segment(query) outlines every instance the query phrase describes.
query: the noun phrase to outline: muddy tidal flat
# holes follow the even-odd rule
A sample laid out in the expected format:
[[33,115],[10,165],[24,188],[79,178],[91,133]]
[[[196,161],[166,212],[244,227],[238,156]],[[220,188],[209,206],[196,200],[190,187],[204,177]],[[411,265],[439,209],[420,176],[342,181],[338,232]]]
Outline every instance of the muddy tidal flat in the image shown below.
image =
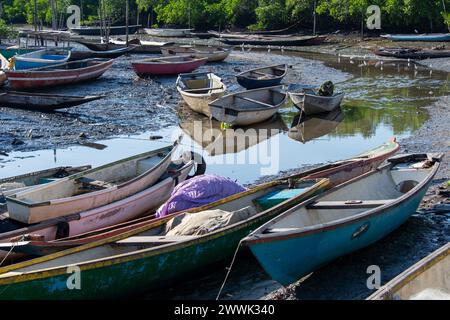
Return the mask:
[[[277,129],[279,133],[259,143],[224,155],[215,153],[194,139],[190,129],[195,121],[212,126],[204,117],[193,113],[183,104],[175,86],[175,77],[139,79],[133,71],[130,63],[143,57],[132,55],[119,58],[104,76],[93,82],[57,89],[58,94],[86,95],[103,94],[105,98],[82,106],[51,113],[44,113],[4,108],[0,108],[0,178],[60,165],[84,165],[87,159],[95,166],[169,143],[175,134],[183,135],[183,146],[187,149],[193,148],[202,153],[208,166],[207,172],[226,176],[246,185],[251,185],[329,162],[350,157],[375,147],[395,136],[405,152],[441,152],[446,155],[441,168],[420,209],[401,227],[386,238],[367,248],[334,261],[306,278],[286,288],[281,287],[267,276],[251,255],[244,251],[239,254],[224,289],[221,299],[364,299],[372,293],[366,286],[367,265],[380,265],[383,284],[413,264],[450,240],[450,213],[432,211],[435,204],[449,203],[448,192],[444,185],[450,178],[450,78],[449,73],[450,58],[439,62],[422,61],[420,65],[412,62],[374,59],[366,48],[370,41],[359,44],[339,42],[337,37],[334,42],[317,47],[315,52],[291,52],[268,49],[237,48],[225,62],[205,65],[198,72],[212,71],[221,77],[231,92],[241,90],[234,77],[241,71],[265,65],[287,63],[290,67],[285,82],[318,85],[328,80],[334,81],[337,91],[344,91],[346,95],[340,112],[324,118],[306,119],[300,127],[296,108],[290,103],[283,107],[279,115],[265,126]],[[226,273],[225,266],[231,261],[225,261],[202,275],[194,275],[181,285],[146,295],[150,299],[215,299]],[[253,155],[265,144],[279,147],[270,151],[278,154],[277,163],[271,165],[271,171],[260,170],[267,164],[256,163],[246,164],[227,162],[234,154]],[[150,136],[162,136],[161,140],[149,140]],[[50,89],[41,92],[56,92]]]

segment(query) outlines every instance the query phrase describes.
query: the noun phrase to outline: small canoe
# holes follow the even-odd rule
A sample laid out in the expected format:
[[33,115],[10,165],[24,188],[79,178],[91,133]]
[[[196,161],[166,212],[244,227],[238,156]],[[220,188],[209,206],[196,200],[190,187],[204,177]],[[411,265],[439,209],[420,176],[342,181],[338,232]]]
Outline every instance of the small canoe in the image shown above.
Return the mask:
[[70,58],[71,52],[70,50],[60,49],[44,49],[20,55],[17,55],[12,58],[12,63],[15,70],[25,70],[29,69],[45,67],[49,66],[56,65],[67,62]]
[[320,36],[302,36],[298,37],[264,36],[250,36],[244,37],[240,38],[221,38],[218,40],[225,44],[237,46],[240,45],[271,46],[303,46],[316,45],[320,44],[325,41],[326,37]]
[[203,65],[207,62],[207,58],[198,59],[194,57],[188,56],[177,56],[173,57],[152,58],[133,62],[132,65],[134,70],[139,77],[143,77],[153,75],[177,75],[181,73],[189,73],[193,71]]
[[28,70],[17,71],[13,70],[7,70],[6,72],[9,84],[12,88],[28,89],[73,84],[87,81],[95,79],[104,74],[107,70],[111,68],[113,61],[112,59],[87,59],[79,61],[70,62],[53,66]]
[[[366,153],[364,157],[351,159],[312,170],[293,176],[290,189],[288,184],[283,180],[267,183],[200,208],[193,209],[188,213],[197,213],[218,208],[227,211],[242,210],[250,213],[250,217],[222,228],[218,228],[203,235],[185,236],[164,236],[166,225],[172,219],[186,214],[185,212],[177,213],[146,224],[141,224],[136,228],[108,238],[101,238],[96,241],[50,255],[0,268],[0,299],[93,299],[124,296],[170,284],[178,279],[182,279],[188,274],[219,262],[233,255],[241,239],[247,235],[258,226],[305,199],[321,191],[325,181],[321,180],[311,185],[310,175],[327,176],[329,182],[325,187],[331,187],[378,166],[387,157],[400,148],[394,141]],[[67,269],[68,264],[80,266],[83,290],[69,290],[66,285],[68,276]],[[55,286],[61,290],[53,290]],[[267,209],[258,204],[263,204]]]
[[176,83],[178,91],[188,106],[193,110],[208,116],[210,115],[209,110],[209,103],[223,96],[226,90],[226,86],[218,76],[212,73],[191,73],[189,74],[180,74]]
[[420,60],[424,59],[441,58],[450,57],[450,50],[433,50],[410,48],[380,48],[373,51],[376,55],[404,59],[415,59]]
[[70,57],[69,61],[76,61],[94,58],[101,58],[114,59],[131,52],[134,50],[137,45],[131,45],[128,47],[121,48],[110,50],[104,51],[82,50],[84,51],[78,50],[72,50],[71,53],[71,57]]
[[8,91],[9,92],[0,93],[0,107],[16,108],[21,109],[26,109],[45,112],[51,111],[59,109],[68,108],[76,106],[97,100],[104,98],[104,96],[71,96],[51,94],[45,94],[31,93]]
[[47,220],[84,211],[118,201],[143,190],[155,183],[167,169],[170,163],[172,155],[178,145],[177,141],[171,146],[148,152],[107,164],[33,189],[19,192],[7,197],[6,201],[10,218],[23,223],[30,224]]
[[416,41],[437,42],[443,42],[450,41],[450,35],[449,33],[445,34],[441,34],[435,33],[437,34],[393,34],[395,35],[389,34],[381,35],[381,37],[391,40],[396,41]]
[[[56,252],[68,246],[73,246],[80,242],[73,240],[81,235],[86,239],[88,233],[97,234],[99,229],[105,232],[112,226],[121,225],[127,225],[126,221],[132,220],[155,210],[161,205],[168,200],[173,190],[177,184],[187,179],[189,172],[194,168],[194,161],[190,160],[185,165],[180,158],[177,163],[173,162],[155,184],[137,193],[115,202],[75,214],[49,220],[31,225],[24,225],[7,218],[3,218],[0,223],[1,232],[0,237],[0,258],[3,259],[12,247],[19,246],[14,252],[30,255],[41,255],[51,252]],[[145,220],[153,220],[155,216],[147,216]],[[56,241],[61,238],[65,239],[63,243]],[[12,240],[19,239],[23,240],[18,243]]]
[[5,198],[4,197],[17,192],[20,190],[47,183],[84,171],[91,169],[91,166],[86,166],[72,167],[59,167],[38,171],[16,176],[5,178],[0,179],[0,202],[4,202]]
[[176,46],[166,46],[161,48],[162,54],[165,56],[173,56],[188,55],[193,56],[196,58],[208,58],[207,62],[220,62],[224,60],[229,56],[233,49],[234,48],[210,47],[206,47],[180,46],[174,47]]
[[159,37],[185,37],[194,29],[179,29],[159,28],[145,28],[144,31],[149,35]]
[[367,299],[370,300],[450,300],[450,242],[443,246],[434,252],[418,262],[396,277],[383,286]]
[[421,154],[399,156],[388,159],[389,163],[377,169],[351,180],[297,206],[290,209],[254,231],[243,240],[243,244],[249,247],[265,271],[276,281],[285,286],[289,285],[317,269],[318,267],[339,257],[365,247],[381,239],[399,227],[415,212],[439,168],[442,155]]
[[[131,52],[134,54],[161,54],[161,47],[170,44],[169,42],[142,41],[138,39],[133,39],[129,41],[129,46],[134,45],[134,48]],[[81,40],[76,40],[76,42],[83,45],[87,48],[94,51],[107,51],[120,49],[127,48],[126,42],[121,40],[113,40],[111,39],[109,43],[100,43],[90,40],[85,39]]]
[[[77,28],[70,28],[69,30],[73,33],[80,35],[87,36],[101,36],[102,34],[102,28],[98,27],[81,27]],[[108,27],[109,36],[110,35],[125,35],[127,32],[127,27],[125,26],[110,26],[112,27]],[[141,26],[142,25],[132,25],[128,26],[128,33],[130,34],[134,34],[138,31]]]
[[302,113],[299,114],[294,118],[292,126],[288,134],[289,138],[305,143],[317,139],[330,133],[334,131],[337,127],[344,119],[345,115],[341,108],[337,108],[330,112],[320,114],[312,116],[306,116]]
[[275,86],[279,85],[287,73],[287,64],[276,65],[257,68],[243,72],[236,76],[237,82],[243,87],[247,89],[256,89],[258,88]]
[[262,122],[270,118],[277,113],[279,109],[283,106],[286,101],[286,94],[281,92],[282,86],[274,86],[276,87],[271,87],[249,90],[226,95],[210,103],[209,106],[211,116],[218,120],[218,121],[237,126],[244,126]]
[[313,115],[332,111],[340,106],[345,94],[343,93],[336,93],[331,96],[321,96],[317,94],[314,90],[309,89],[305,89],[300,92],[288,92],[289,95],[292,101],[297,108],[307,115]]

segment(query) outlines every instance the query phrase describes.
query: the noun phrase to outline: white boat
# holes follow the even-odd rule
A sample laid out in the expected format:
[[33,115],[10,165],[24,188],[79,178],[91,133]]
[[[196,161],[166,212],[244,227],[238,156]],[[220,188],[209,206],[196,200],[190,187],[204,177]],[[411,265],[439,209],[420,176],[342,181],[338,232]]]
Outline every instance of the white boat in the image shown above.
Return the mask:
[[161,47],[161,51],[164,56],[189,55],[193,56],[197,58],[208,58],[207,62],[219,62],[225,60],[229,56],[233,49],[233,47],[228,48],[218,47],[203,47],[197,46],[197,47],[186,45],[187,46],[169,46]]
[[159,28],[145,28],[144,31],[149,35],[159,37],[185,37],[194,29],[179,29]]
[[167,169],[171,161],[172,155],[178,145],[178,141],[171,146],[158,149],[111,163],[64,178],[60,180],[27,190],[22,191],[6,197],[8,212],[11,219],[27,224],[31,224],[96,208],[123,199],[139,192],[153,185]]
[[277,113],[279,109],[283,106],[286,101],[286,94],[281,92],[282,86],[276,86],[243,91],[227,95],[226,95],[210,103],[209,106],[211,116],[220,121],[231,125],[244,126],[262,122],[270,118]]
[[209,103],[223,96],[227,88],[226,86],[218,76],[212,73],[190,73],[188,74],[181,74],[179,75],[176,83],[178,92],[179,92],[183,99],[190,108],[195,111],[210,117],[209,107]]

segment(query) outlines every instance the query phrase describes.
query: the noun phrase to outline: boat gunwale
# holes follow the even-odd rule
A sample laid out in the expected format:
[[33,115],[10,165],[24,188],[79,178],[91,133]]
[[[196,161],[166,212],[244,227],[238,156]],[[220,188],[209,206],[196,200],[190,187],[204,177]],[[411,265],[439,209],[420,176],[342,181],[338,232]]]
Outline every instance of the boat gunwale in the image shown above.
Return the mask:
[[[187,92],[178,84],[183,81],[182,76],[185,75],[190,75],[188,74],[180,74],[177,79],[176,82],[177,89],[180,94],[180,95],[184,95],[191,98],[208,98],[226,91],[227,87],[225,83],[223,82],[221,78],[212,72],[205,73],[209,80],[216,80],[222,84],[222,87],[217,89],[213,90],[208,90],[208,88],[204,88],[204,89],[208,93],[201,93],[203,94]],[[199,89],[203,89],[203,88],[199,88]]]
[[395,208],[403,204],[405,200],[409,199],[419,191],[423,189],[434,177],[440,166],[440,160],[437,160],[425,179],[423,180],[412,189],[394,200],[372,209],[365,210],[358,214],[324,223],[316,224],[308,227],[298,228],[299,230],[280,232],[268,234],[264,234],[259,230],[267,229],[269,223],[274,223],[293,213],[297,210],[312,204],[317,200],[354,182],[359,181],[369,176],[379,173],[388,167],[393,167],[397,164],[388,163],[376,169],[354,178],[344,183],[313,198],[309,199],[285,212],[266,224],[255,230],[252,234],[243,239],[242,243],[247,246],[255,244],[280,241],[307,236],[314,234],[336,229],[348,225],[385,213],[389,209]]
[[[17,74],[18,75],[29,74],[31,77],[27,77],[32,79],[34,78],[30,75],[34,75],[37,73],[41,73],[46,74],[62,72],[85,71],[101,66],[102,67],[113,63],[115,59],[103,58],[91,58],[77,61],[73,61],[56,64],[48,66],[30,69],[20,70],[5,70],[8,75],[8,79],[10,74],[13,76]],[[83,62],[94,62],[94,64],[85,67],[73,69],[51,69],[53,68],[63,66],[70,64],[82,63]],[[16,81],[20,80],[19,81],[27,79],[26,77],[21,77],[13,79]],[[49,68],[51,70],[45,70]]]

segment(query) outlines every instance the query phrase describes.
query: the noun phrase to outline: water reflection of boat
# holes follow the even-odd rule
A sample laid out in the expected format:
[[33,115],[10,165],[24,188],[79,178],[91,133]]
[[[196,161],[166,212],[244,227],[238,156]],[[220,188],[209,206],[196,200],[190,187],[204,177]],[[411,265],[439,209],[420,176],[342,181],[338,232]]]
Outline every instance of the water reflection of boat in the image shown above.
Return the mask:
[[288,136],[292,139],[305,143],[312,140],[328,134],[334,130],[344,119],[344,114],[341,108],[338,108],[330,112],[317,115],[313,116],[306,116],[302,113],[299,113],[298,116],[294,117],[291,129],[289,131]]
[[247,149],[272,137],[283,131],[289,130],[280,115],[276,114],[275,116],[268,120],[252,126],[228,129],[221,129],[221,125],[218,121],[202,116],[189,117],[188,119],[180,121],[180,128],[205,150],[209,155],[214,156],[231,153],[237,153]]

